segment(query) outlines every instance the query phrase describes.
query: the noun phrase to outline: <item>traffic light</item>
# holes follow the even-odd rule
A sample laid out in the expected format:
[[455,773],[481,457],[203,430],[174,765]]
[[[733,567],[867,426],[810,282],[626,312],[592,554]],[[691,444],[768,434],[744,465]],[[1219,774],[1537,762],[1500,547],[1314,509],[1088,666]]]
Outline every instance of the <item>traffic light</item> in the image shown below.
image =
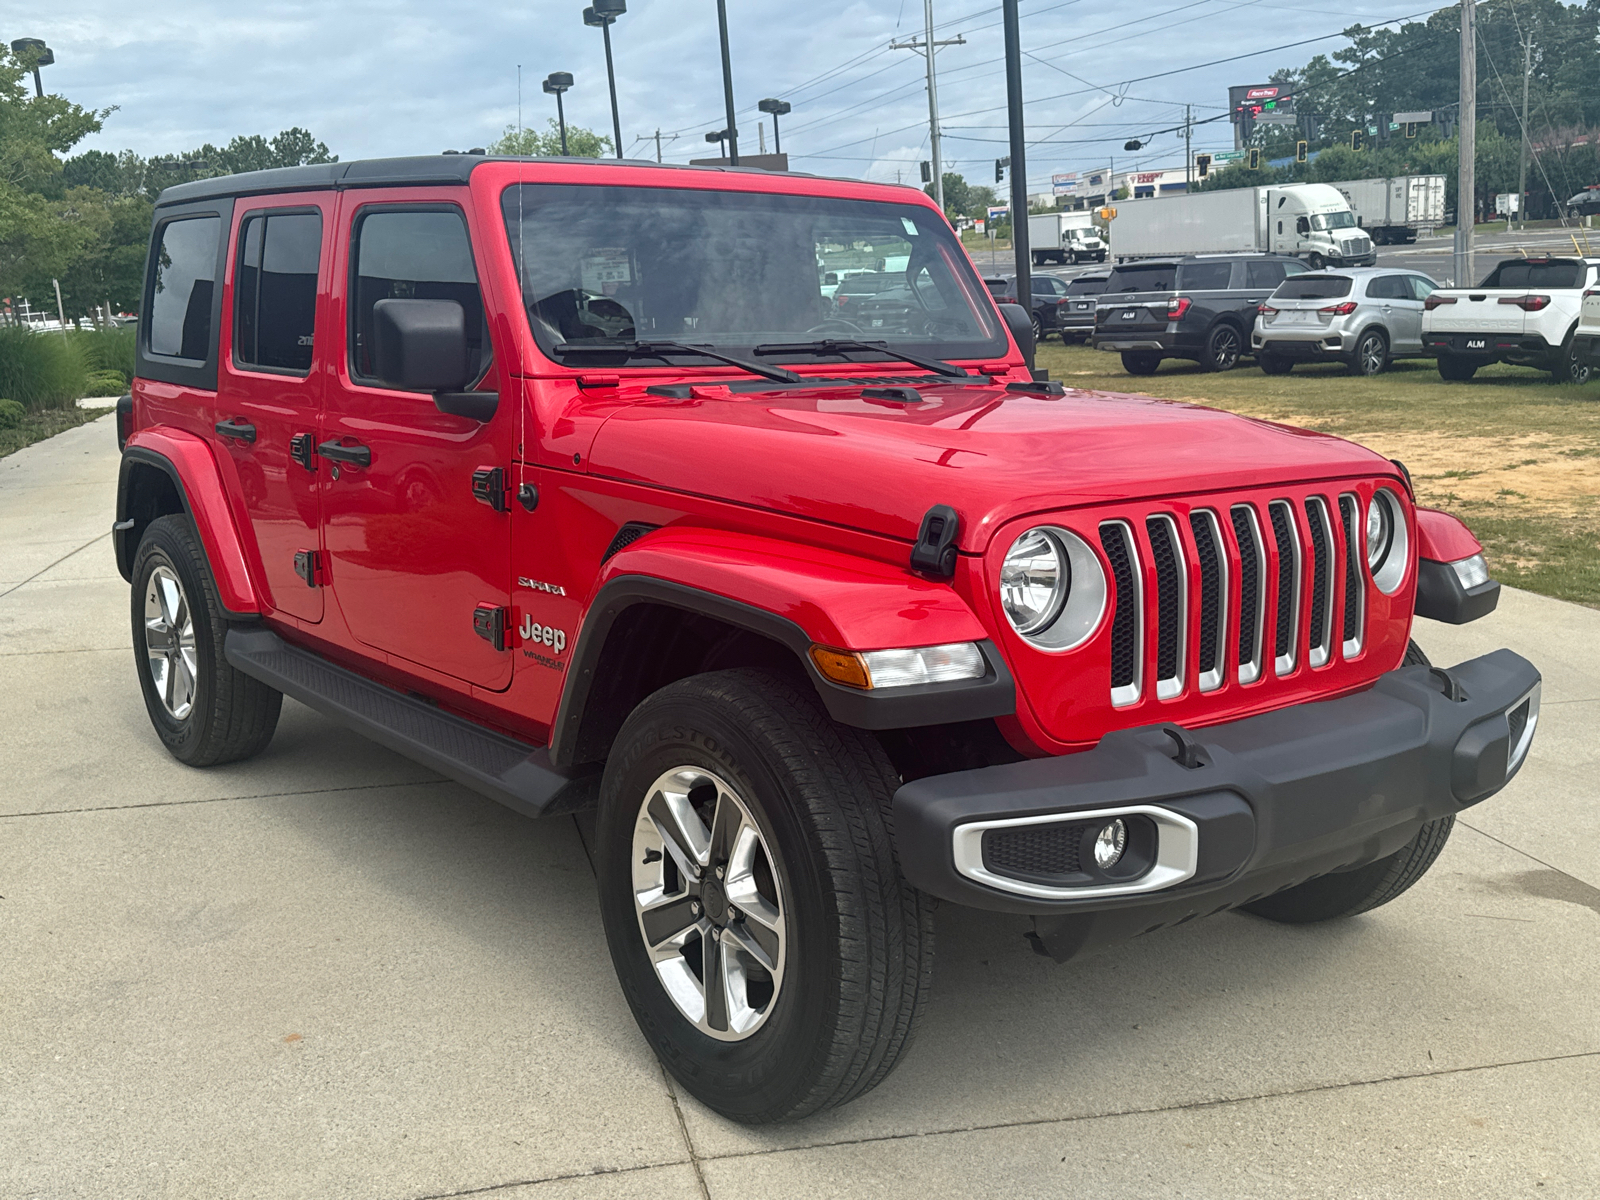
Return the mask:
[[1362,129],[1352,130],[1351,139],[1351,150],[1358,151],[1364,149],[1366,138],[1365,130]]
[[1195,163],[1198,177],[1203,178],[1208,176],[1211,164],[1213,160],[1211,155],[1207,154],[1199,154],[1195,156]]
[[1305,139],[1296,142],[1296,150],[1295,159],[1297,163],[1304,163],[1308,161],[1308,143]]
[[1005,170],[1009,168],[1011,159],[1007,156],[995,159],[995,181],[997,184],[1003,182]]
[[1407,122],[1405,128],[1405,137],[1408,139],[1415,139],[1417,135],[1417,123],[1413,122]]
[[931,163],[925,160],[920,163],[920,169],[921,179],[924,184],[932,183],[932,178]]
[[1248,169],[1253,170],[1260,170],[1260,158],[1261,152],[1259,148],[1251,148],[1248,152]]
[[1117,214],[1117,209],[1113,207],[1108,206],[1099,208],[1098,214],[1101,219],[1109,222],[1115,218]]

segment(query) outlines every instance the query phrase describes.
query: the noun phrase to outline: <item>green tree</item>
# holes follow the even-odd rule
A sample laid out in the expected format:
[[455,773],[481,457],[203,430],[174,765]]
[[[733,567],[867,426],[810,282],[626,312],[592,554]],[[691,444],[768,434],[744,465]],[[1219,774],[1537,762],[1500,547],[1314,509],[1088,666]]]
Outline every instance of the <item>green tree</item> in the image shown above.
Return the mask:
[[[988,208],[999,203],[992,186],[970,184],[960,173],[946,172],[942,174],[945,213],[949,216],[984,217]],[[931,198],[935,195],[932,183],[924,186],[923,191]]]
[[[530,127],[518,130],[513,126],[507,126],[502,137],[488,147],[490,153],[497,155],[543,157],[554,157],[562,154],[559,122],[550,118],[547,130],[543,131]],[[572,157],[597,158],[608,156],[613,153],[612,139],[580,126],[567,124],[567,156]]]

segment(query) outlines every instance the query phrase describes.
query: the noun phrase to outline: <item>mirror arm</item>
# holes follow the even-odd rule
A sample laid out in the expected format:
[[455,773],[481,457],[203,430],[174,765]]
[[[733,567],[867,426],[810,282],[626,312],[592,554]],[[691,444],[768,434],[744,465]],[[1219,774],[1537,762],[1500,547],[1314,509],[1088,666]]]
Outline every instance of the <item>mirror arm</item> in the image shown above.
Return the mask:
[[498,392],[487,391],[438,391],[433,394],[434,403],[439,411],[446,414],[468,418],[485,424],[493,419],[497,411],[500,397]]

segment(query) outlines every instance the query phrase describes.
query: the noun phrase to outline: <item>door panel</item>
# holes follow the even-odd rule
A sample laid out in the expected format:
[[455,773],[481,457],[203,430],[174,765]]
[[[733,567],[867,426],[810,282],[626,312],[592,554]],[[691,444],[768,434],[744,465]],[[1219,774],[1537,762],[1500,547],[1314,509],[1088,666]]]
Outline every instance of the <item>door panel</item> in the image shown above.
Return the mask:
[[253,535],[260,574],[272,608],[308,622],[323,619],[323,593],[297,571],[297,559],[306,571],[320,544],[318,473],[295,459],[291,447],[312,445],[321,419],[322,377],[313,370],[315,356],[331,341],[325,303],[329,256],[324,247],[333,222],[331,197],[275,197],[273,209],[245,209],[239,214],[229,268],[214,436],[223,469],[235,473],[233,494]]
[[[491,375],[481,386],[492,391],[498,384],[465,214],[445,197],[420,197],[416,203],[393,204],[390,193],[346,193],[334,286],[345,350],[330,380],[320,454],[327,477],[324,530],[333,589],[352,634],[367,646],[483,687],[501,689],[510,682],[513,657],[474,632],[474,608],[509,605],[509,515],[473,497],[473,472],[511,465],[517,407],[509,392],[490,423],[440,413],[429,394],[388,389],[371,376],[372,312],[375,301],[386,298],[453,299],[463,306],[477,364]],[[365,449],[369,462],[350,461]]]

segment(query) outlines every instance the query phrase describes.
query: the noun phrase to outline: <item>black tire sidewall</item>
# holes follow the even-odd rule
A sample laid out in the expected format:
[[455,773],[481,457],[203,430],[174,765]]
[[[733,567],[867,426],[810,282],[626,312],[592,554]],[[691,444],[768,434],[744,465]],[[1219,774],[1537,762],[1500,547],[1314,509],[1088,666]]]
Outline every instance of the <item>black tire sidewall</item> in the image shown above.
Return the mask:
[[[1351,363],[1353,371],[1359,375],[1370,377],[1381,374],[1387,365],[1388,342],[1377,330],[1367,330],[1358,340]],[[1378,340],[1382,348],[1383,354],[1378,366],[1373,370],[1367,371],[1365,349],[1368,342],[1374,338]]]
[[[136,552],[132,572],[131,619],[136,668],[150,719],[165,747],[181,761],[189,761],[198,755],[214,705],[220,642],[204,582],[197,577],[192,560],[194,533],[186,517],[170,516],[157,519],[148,526]],[[196,663],[195,695],[189,714],[180,720],[172,715],[157,692],[149,668],[144,623],[144,604],[151,574],[162,565],[171,570],[180,583],[194,624]]]
[[[1227,324],[1220,324],[1213,329],[1207,338],[1205,364],[1208,370],[1215,372],[1222,372],[1231,370],[1238,366],[1243,350],[1243,341],[1235,328]],[[1220,341],[1226,337],[1232,338],[1234,348],[1231,359],[1225,366],[1218,360],[1221,350]]]
[[[787,795],[791,785],[768,765],[755,739],[719,711],[669,701],[625,729],[606,768],[597,824],[596,864],[603,921],[617,976],[642,1031],[669,1070],[707,1104],[737,1119],[762,1121],[782,1115],[783,1098],[803,1091],[815,1070],[811,1055],[830,1041],[828,1030],[840,1003],[835,967],[840,922],[834,893],[825,881],[821,854],[795,813],[803,806]],[[716,772],[740,793],[773,853],[787,921],[784,974],[774,1008],[763,1025],[745,1040],[727,1043],[703,1034],[682,1014],[666,994],[647,955],[632,898],[631,859],[633,828],[646,791],[662,773],[680,766],[698,766]]]

